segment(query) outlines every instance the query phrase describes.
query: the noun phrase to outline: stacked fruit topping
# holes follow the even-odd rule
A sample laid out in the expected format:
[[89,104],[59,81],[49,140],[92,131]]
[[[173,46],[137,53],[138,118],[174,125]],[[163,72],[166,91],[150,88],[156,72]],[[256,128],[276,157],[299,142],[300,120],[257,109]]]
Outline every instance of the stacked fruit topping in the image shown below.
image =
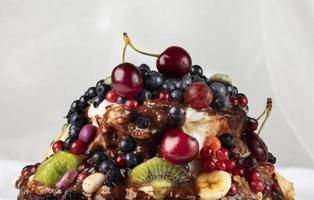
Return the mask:
[[[97,82],[95,86],[91,87],[79,98],[73,102],[67,115],[67,123],[64,127],[60,136],[52,144],[46,160],[40,164],[26,166],[22,171],[19,188],[23,188],[21,199],[30,199],[26,196],[36,192],[40,200],[109,199],[169,199],[212,200],[225,198],[230,199],[256,199],[260,195],[274,199],[282,199],[283,193],[280,184],[283,180],[276,177],[274,165],[277,159],[270,152],[259,135],[271,111],[272,106],[271,99],[268,99],[265,111],[257,118],[248,117],[248,98],[232,85],[231,77],[224,74],[215,74],[207,79],[201,66],[192,64],[191,58],[187,51],[177,46],[168,47],[162,54],[152,54],[141,51],[134,46],[128,36],[124,34],[125,44],[121,63],[113,69],[111,76]],[[128,46],[140,53],[155,57],[157,72],[144,63],[138,66],[125,61],[125,53]],[[265,116],[259,128],[259,120]]]

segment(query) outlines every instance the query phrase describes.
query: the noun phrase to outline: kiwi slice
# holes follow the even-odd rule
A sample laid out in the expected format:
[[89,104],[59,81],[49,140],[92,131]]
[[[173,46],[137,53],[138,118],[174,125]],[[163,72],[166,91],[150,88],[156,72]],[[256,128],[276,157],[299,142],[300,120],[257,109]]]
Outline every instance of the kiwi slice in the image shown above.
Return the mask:
[[72,170],[76,170],[78,167],[81,161],[80,157],[76,155],[67,152],[61,151],[60,151],[42,163],[38,168],[35,174],[35,180],[40,183],[46,186],[54,186],[62,177],[67,171]]
[[132,169],[129,179],[131,183],[141,186],[152,186],[154,191],[152,191],[157,199],[161,198],[169,188],[175,186],[189,182],[189,176],[188,172],[183,166],[175,165],[158,157],[153,158],[148,160],[143,163]]

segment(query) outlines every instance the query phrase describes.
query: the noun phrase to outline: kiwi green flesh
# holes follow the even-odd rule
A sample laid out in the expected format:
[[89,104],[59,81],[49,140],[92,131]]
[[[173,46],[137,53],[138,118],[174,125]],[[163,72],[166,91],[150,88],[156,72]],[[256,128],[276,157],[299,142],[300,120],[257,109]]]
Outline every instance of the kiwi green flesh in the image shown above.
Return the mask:
[[156,188],[160,188],[169,187],[181,184],[189,181],[189,176],[187,170],[180,166],[172,164],[158,157],[153,157],[155,158],[150,159],[139,165],[132,170],[130,174],[130,182],[137,185],[150,185]]
[[76,170],[80,164],[81,160],[79,156],[67,152],[61,151],[60,151],[42,163],[38,168],[35,174],[35,181],[36,181],[46,186],[54,186],[62,177],[67,171],[72,170]]

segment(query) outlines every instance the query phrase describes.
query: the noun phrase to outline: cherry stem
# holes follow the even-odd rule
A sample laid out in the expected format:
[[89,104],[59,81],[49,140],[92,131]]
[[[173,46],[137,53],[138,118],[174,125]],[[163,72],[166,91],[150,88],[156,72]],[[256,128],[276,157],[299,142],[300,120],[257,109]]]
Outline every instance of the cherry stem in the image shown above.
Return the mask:
[[257,119],[258,120],[259,120],[265,115],[266,115],[265,118],[262,123],[258,131],[258,135],[260,134],[263,128],[266,123],[266,122],[270,115],[272,110],[272,100],[271,98],[267,98],[266,107],[263,112]]
[[127,47],[128,46],[129,46],[134,50],[139,53],[149,56],[155,57],[159,57],[160,55],[161,54],[148,53],[140,50],[135,47],[131,41],[128,35],[126,34],[128,33],[123,33],[123,36],[125,43],[123,50],[122,61],[125,62],[125,54]]

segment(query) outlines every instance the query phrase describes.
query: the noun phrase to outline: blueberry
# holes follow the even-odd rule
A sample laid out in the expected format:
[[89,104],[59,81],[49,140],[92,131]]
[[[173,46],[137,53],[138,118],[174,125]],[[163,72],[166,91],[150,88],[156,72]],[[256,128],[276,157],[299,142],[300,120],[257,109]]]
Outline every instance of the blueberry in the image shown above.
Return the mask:
[[193,75],[197,75],[202,76],[203,74],[203,69],[198,65],[193,65],[191,69],[191,74]]
[[179,90],[176,90],[172,91],[170,95],[171,95],[172,98],[180,102],[184,101],[183,100],[183,92]]
[[176,121],[180,121],[184,119],[185,117],[185,110],[180,106],[172,106],[169,111],[169,113],[172,119]]
[[89,97],[89,98],[93,98],[97,96],[96,89],[96,87],[90,87],[85,93],[85,95]]
[[101,84],[96,87],[96,92],[98,96],[105,96],[107,92],[111,89],[109,85],[105,84]]
[[192,75],[191,78],[193,83],[196,82],[204,82],[206,81],[199,76],[197,75]]
[[121,96],[119,96],[116,102],[116,103],[120,104],[124,104],[126,100],[126,98]]
[[83,112],[77,112],[72,114],[70,119],[70,123],[78,126],[81,127],[86,124],[86,119]]
[[102,162],[101,162],[99,166],[99,171],[102,173],[106,173],[108,170],[116,168],[115,167],[114,162],[111,160],[106,160]]
[[182,77],[181,80],[183,82],[188,86],[192,84],[192,80],[190,76],[186,75]]
[[150,124],[150,118],[142,116],[138,116],[140,117],[137,117],[136,122],[136,126],[139,128],[143,129],[147,128]]
[[210,106],[215,109],[220,110],[226,109],[229,105],[230,102],[229,101],[226,97],[217,97],[214,99],[213,100]]
[[96,84],[96,87],[98,87],[98,86],[103,84],[104,83],[104,79],[99,80]]
[[75,139],[71,137],[67,137],[69,138],[66,138],[63,144],[63,148],[66,150],[69,150],[71,146],[71,145]]
[[221,97],[225,97],[226,95],[226,89],[224,85],[224,84],[217,82],[213,82],[215,83],[210,84],[210,86],[209,86],[212,92],[213,96],[213,98]]
[[238,91],[237,87],[233,86],[233,96],[234,96],[238,95]]
[[268,162],[272,164],[276,164],[276,158],[275,155],[274,157],[272,153],[268,152]]
[[139,164],[138,158],[137,158],[135,154],[131,153],[126,153],[125,156],[125,161],[128,168],[132,168]]
[[134,150],[136,146],[136,142],[132,137],[128,137],[124,139],[120,142],[120,150],[125,153],[128,152],[130,152]]
[[179,90],[184,91],[186,89],[187,85],[182,81],[177,81],[175,84],[176,89]]
[[105,97],[103,96],[96,96],[95,100],[94,98],[93,106],[96,108],[101,104]]
[[137,99],[141,101],[148,100],[153,98],[153,96],[151,92],[145,89],[142,89],[137,96]]
[[71,112],[72,113],[80,111],[79,100],[76,100],[72,102],[70,110]]
[[88,105],[88,100],[89,100],[88,96],[84,95],[80,97],[79,100],[79,105],[81,109],[85,109]]
[[172,82],[168,81],[166,81],[162,84],[161,88],[166,90],[170,92],[174,90],[175,90],[175,86]]
[[224,134],[220,136],[219,135],[219,139],[221,142],[222,147],[229,149],[232,149],[235,145],[235,140],[234,136],[229,133],[226,133]]
[[152,71],[150,75],[151,76],[146,77],[144,80],[145,88],[148,88],[146,89],[154,91],[158,89],[162,86],[162,85],[164,81],[163,75],[161,73],[154,71]]
[[106,160],[108,160],[108,158],[106,154],[103,154],[105,153],[101,151],[97,151],[92,155],[91,160],[91,162],[96,165],[98,165],[102,162]]
[[69,129],[69,136],[74,139],[77,139],[79,135],[81,128],[72,124]]
[[115,169],[111,169],[106,173],[106,177],[104,183],[105,186],[113,186],[113,183],[117,183],[122,181],[122,176],[120,172],[116,167]]
[[208,79],[206,75],[201,75],[203,76],[199,76],[206,82],[208,81]]
[[69,191],[67,192],[66,192],[63,199],[66,200],[87,200],[87,199],[83,194],[82,192],[74,191]]
[[149,71],[150,71],[150,67],[146,64],[142,64],[138,67],[139,71],[141,69],[145,69]]
[[225,86],[226,90],[226,94],[229,96],[234,96],[234,92],[233,87],[232,85],[227,85]]

